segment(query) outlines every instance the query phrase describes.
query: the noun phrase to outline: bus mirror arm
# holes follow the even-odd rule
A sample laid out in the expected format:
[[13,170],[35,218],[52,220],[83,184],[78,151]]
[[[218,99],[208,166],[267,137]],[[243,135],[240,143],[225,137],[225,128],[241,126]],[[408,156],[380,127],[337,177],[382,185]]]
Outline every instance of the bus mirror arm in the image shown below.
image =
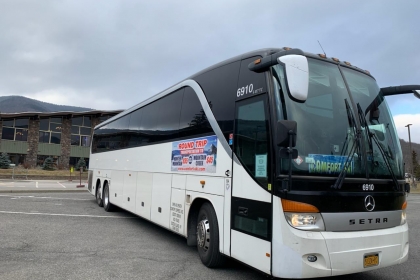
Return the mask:
[[406,193],[410,193],[410,188],[411,188],[409,183],[405,183],[405,191]]
[[277,146],[283,147],[287,147],[292,148],[296,146],[297,123],[296,121],[282,120],[281,120],[277,122]]
[[297,149],[292,148],[296,146],[297,123],[294,121],[290,121],[282,120],[277,122],[277,145],[281,147],[280,152],[280,158],[289,158],[289,167],[288,178],[282,182],[282,188],[285,193],[290,190],[292,186],[292,159],[296,159],[298,157],[298,153]]
[[381,93],[382,91],[383,96],[388,96],[402,94],[413,93],[415,97],[419,98],[420,100],[420,85],[406,85],[402,86],[393,86],[389,87],[381,88]]

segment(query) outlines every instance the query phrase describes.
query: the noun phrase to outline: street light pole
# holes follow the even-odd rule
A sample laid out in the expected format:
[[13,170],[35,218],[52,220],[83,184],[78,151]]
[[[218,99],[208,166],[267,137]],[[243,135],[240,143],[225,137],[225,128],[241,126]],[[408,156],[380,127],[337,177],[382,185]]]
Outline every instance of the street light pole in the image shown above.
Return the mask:
[[411,142],[410,127],[413,124],[407,124],[405,127],[409,128],[408,129],[409,142],[410,156],[411,175],[411,182],[414,187],[414,178],[413,163],[413,159]]

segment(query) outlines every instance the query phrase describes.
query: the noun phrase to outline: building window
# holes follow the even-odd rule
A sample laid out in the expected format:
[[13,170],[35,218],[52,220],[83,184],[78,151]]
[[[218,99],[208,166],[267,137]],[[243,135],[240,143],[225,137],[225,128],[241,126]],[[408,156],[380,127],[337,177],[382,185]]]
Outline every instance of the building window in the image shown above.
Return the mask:
[[79,116],[81,117],[76,117],[72,118],[71,139],[71,145],[76,146],[84,146],[89,147],[90,145],[91,133],[92,133],[91,124],[91,117],[89,116]]
[[62,121],[62,117],[56,117],[52,118],[40,119],[39,138],[39,143],[43,143],[60,144],[61,142]]
[[3,120],[2,137],[2,139],[8,140],[21,141],[27,141],[28,132],[29,120],[30,119],[9,119],[7,120]]

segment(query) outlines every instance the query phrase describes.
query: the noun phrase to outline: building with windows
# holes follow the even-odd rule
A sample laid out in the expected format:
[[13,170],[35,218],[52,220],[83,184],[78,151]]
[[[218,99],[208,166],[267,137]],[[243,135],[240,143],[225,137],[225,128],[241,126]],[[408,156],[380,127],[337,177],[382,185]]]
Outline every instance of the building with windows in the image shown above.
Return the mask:
[[33,167],[43,164],[45,158],[52,156],[58,167],[67,168],[71,165],[75,165],[81,156],[88,161],[89,156],[91,139],[93,128],[103,121],[121,112],[121,110],[115,111],[63,112],[41,113],[28,112],[20,113],[10,113],[0,114],[0,124],[2,129],[0,131],[0,152],[7,152],[13,164],[24,164]]

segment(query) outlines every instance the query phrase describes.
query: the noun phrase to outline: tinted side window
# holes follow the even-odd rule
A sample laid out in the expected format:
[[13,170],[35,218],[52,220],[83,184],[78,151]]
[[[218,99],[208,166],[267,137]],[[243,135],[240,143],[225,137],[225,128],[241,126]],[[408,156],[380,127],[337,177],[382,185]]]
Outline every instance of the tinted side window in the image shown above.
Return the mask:
[[178,138],[179,124],[180,115],[183,96],[184,88],[183,88],[159,100],[154,103],[156,108],[159,113],[157,117],[156,124],[155,136],[154,138],[155,142],[160,141],[164,141],[173,139]]
[[95,147],[98,152],[108,150],[115,150],[127,147],[128,145],[128,127],[129,123],[130,115],[126,115],[105,126],[100,128],[99,131],[94,131],[100,135],[95,135],[94,140],[96,143]]
[[228,140],[229,134],[233,132],[234,112],[234,104],[236,97],[240,60],[202,74],[194,78],[200,85],[202,87],[213,113],[226,139]]
[[190,87],[186,87],[185,89],[183,98],[179,124],[179,136],[183,138],[191,138],[200,135],[205,134],[209,134],[213,132],[199,100],[194,90]]
[[134,147],[142,145],[143,139],[143,137],[140,131],[141,122],[143,114],[144,109],[142,108],[131,113],[130,123],[129,124],[129,128],[130,140],[128,144],[129,147]]
[[153,142],[154,132],[156,128],[156,120],[158,119],[158,115],[160,114],[159,108],[154,104],[156,103],[152,103],[142,108],[143,112],[141,123],[139,130],[139,132],[142,136],[142,143],[146,144],[147,143],[151,143]]

